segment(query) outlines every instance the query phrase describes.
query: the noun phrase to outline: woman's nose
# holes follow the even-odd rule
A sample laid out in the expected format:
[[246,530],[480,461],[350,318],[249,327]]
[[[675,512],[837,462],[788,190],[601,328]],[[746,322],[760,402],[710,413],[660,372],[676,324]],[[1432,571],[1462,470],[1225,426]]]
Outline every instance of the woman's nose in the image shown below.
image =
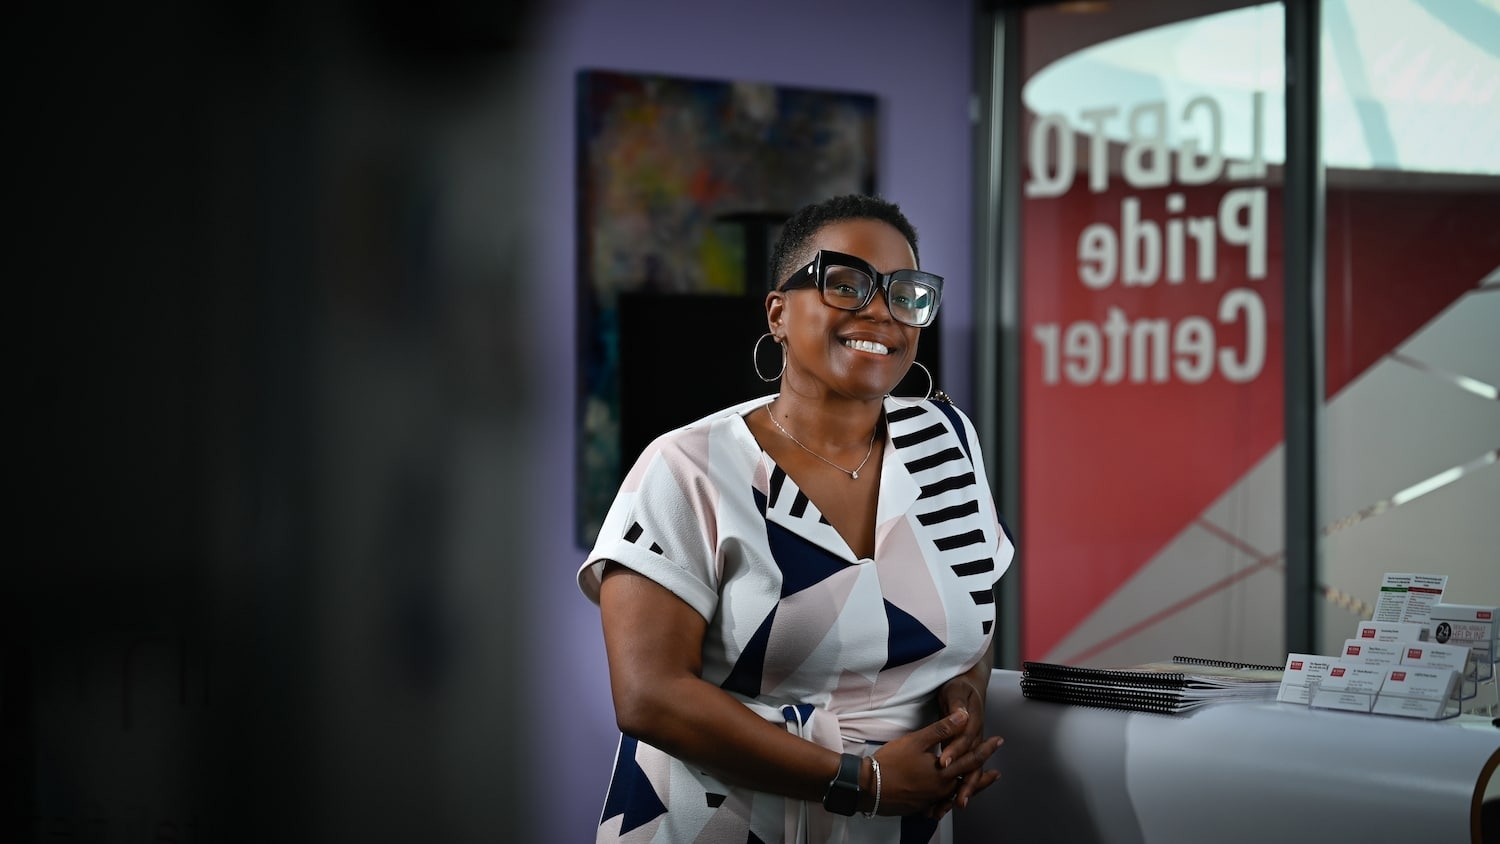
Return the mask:
[[876,289],[872,295],[869,303],[859,311],[860,314],[876,320],[891,321],[893,318],[889,308],[888,297],[888,287],[882,283]]

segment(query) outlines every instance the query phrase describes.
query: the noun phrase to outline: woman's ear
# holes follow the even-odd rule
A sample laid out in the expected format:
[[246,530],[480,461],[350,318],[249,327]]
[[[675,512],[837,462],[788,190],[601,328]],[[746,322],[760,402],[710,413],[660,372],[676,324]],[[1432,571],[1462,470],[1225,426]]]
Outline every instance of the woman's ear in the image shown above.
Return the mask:
[[779,343],[784,339],[781,331],[785,314],[785,292],[774,290],[767,294],[765,302],[768,322],[768,329]]

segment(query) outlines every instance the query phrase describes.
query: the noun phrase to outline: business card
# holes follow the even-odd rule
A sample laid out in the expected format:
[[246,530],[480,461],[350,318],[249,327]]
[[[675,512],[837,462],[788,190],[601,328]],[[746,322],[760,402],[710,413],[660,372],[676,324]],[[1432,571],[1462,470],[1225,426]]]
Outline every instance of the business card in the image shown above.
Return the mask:
[[1450,669],[1410,665],[1400,665],[1389,669],[1378,694],[1372,711],[1383,714],[1432,719],[1442,716],[1455,684],[1457,673]]
[[1461,674],[1465,673],[1469,665],[1470,651],[1469,647],[1454,645],[1440,645],[1422,642],[1404,644],[1399,664],[1445,668]]
[[1329,668],[1327,675],[1320,684],[1322,690],[1327,691],[1362,693],[1373,694],[1379,692],[1388,672],[1388,667],[1381,665],[1375,665],[1340,659]]
[[1412,641],[1426,641],[1429,637],[1429,629],[1426,625],[1415,622],[1392,622],[1361,621],[1357,627],[1355,638],[1383,642]]
[[1456,676],[1452,669],[1410,665],[1392,667],[1388,669],[1382,683],[1379,693],[1383,695],[1420,698],[1441,701],[1446,700],[1451,694]]
[[1340,658],[1344,660],[1351,660],[1374,665],[1390,665],[1399,663],[1405,650],[1405,643],[1391,643],[1357,639],[1346,640]]
[[1292,653],[1287,657],[1277,697],[1278,701],[1307,705],[1310,699],[1310,688],[1315,683],[1320,683],[1335,660],[1328,656]]
[[1311,707],[1366,712],[1372,711],[1375,698],[1383,683],[1388,669],[1383,665],[1366,664],[1349,660],[1339,659],[1329,666],[1326,676],[1317,685],[1310,702]]

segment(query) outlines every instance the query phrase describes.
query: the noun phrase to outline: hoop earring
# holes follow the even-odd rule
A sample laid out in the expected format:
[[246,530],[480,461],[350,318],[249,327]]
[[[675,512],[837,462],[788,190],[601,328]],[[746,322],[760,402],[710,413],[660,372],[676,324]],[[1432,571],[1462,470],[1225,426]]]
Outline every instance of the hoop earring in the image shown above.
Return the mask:
[[893,403],[900,407],[915,407],[926,401],[932,397],[935,387],[934,381],[930,371],[924,365],[917,361],[913,361],[913,366],[920,368],[927,376],[929,383],[928,389],[925,395],[920,399],[910,404],[904,403],[897,399],[892,394],[887,394],[887,398],[891,399]]
[[769,378],[763,375],[759,367],[758,353],[762,343],[767,337],[775,337],[768,331],[758,338],[752,350],[752,366],[758,378],[767,383],[773,382],[779,379],[785,371],[787,363],[787,352],[785,346],[779,341],[775,341],[782,351],[782,362],[781,369],[773,376]]

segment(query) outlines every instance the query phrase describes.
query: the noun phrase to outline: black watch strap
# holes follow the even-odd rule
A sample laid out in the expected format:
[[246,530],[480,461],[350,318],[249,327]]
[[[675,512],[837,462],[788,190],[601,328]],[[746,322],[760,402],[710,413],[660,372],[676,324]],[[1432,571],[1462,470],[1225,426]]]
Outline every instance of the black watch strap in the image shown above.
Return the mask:
[[829,812],[845,816],[852,816],[856,811],[861,791],[859,781],[862,759],[854,754],[844,753],[841,757],[838,773],[830,783],[823,799],[823,806]]

